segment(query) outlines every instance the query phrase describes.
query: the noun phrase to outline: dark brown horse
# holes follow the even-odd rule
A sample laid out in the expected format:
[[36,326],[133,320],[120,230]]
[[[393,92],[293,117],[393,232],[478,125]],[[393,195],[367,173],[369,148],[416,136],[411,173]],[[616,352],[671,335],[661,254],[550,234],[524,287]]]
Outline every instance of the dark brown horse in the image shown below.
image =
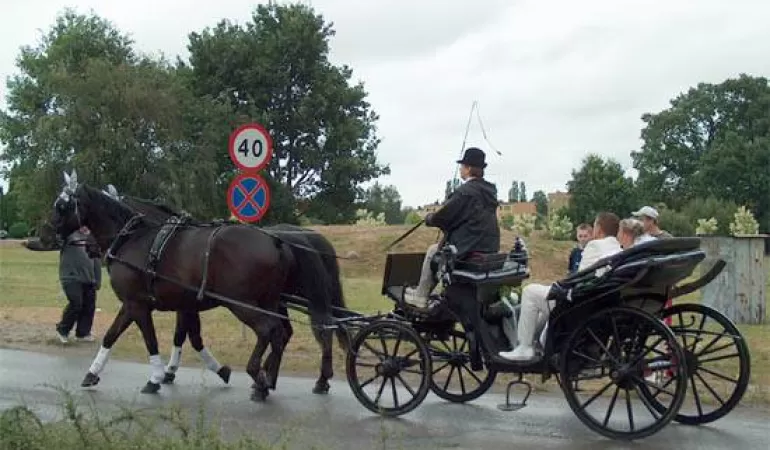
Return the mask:
[[[124,331],[134,322],[140,329],[150,357],[152,374],[142,392],[158,393],[164,373],[151,311],[202,311],[223,305],[256,333],[257,341],[246,369],[254,381],[253,400],[262,400],[267,396],[270,383],[266,368],[277,371],[278,364],[262,366],[262,358],[269,344],[272,350],[268,360],[274,359],[279,362],[288,340],[279,312],[282,289],[292,277],[309,274],[326,283],[325,272],[313,259],[299,262],[287,243],[254,227],[237,225],[227,226],[188,226],[177,229],[161,248],[162,256],[152,268],[154,282],[148,282],[148,254],[156,248],[161,227],[139,215],[125,204],[112,198],[100,190],[76,183],[75,176],[65,175],[65,187],[55,202],[51,221],[58,235],[66,236],[82,225],[88,226],[103,252],[107,252],[107,263],[112,287],[122,306],[103,339],[102,346],[83,381],[82,386],[95,386],[113,345]],[[317,323],[328,320],[328,311],[321,302],[309,305],[311,317]],[[297,264],[309,265],[300,275],[290,272]],[[206,294],[199,298],[200,291]]]
[[[310,302],[330,302],[323,306],[333,314],[333,308],[345,308],[344,295],[340,278],[340,268],[334,247],[323,235],[313,230],[289,224],[280,224],[263,228],[283,241],[299,245],[291,248],[294,254],[317,252],[327,276],[321,279],[315,278],[312,274],[302,275],[303,266],[294,267],[282,292],[297,295],[306,299]],[[177,315],[171,354],[164,378],[164,383],[172,383],[175,378],[175,372],[181,361],[181,347],[188,336],[194,349],[200,353],[206,351],[208,359],[202,355],[205,361],[214,361],[214,364],[207,362],[207,366],[227,381],[217,370],[216,360],[204,346],[201,334],[200,317],[197,311],[180,311]],[[107,191],[113,196],[126,204],[131,208],[159,223],[164,223],[173,216],[180,217],[185,214],[163,203],[125,195],[118,196],[117,190],[110,186]],[[331,331],[315,326],[311,326],[315,338],[321,348],[321,360],[319,377],[313,389],[313,393],[326,394],[330,387],[328,380],[333,377],[333,354]],[[270,388],[274,389],[280,364],[279,360],[268,360],[265,364],[268,374],[276,374],[270,378]],[[341,329],[337,329],[337,335],[340,346],[346,351],[349,345],[347,334]],[[294,333],[290,321],[283,319],[282,323],[288,341]],[[289,315],[284,305],[278,311],[283,315]],[[303,259],[314,256],[309,254]],[[193,219],[192,224],[199,223]]]

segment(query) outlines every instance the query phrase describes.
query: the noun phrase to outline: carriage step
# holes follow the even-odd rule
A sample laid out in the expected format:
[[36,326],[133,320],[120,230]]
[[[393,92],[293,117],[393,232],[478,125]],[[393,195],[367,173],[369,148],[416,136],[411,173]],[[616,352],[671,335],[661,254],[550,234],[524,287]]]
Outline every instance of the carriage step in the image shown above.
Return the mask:
[[[507,412],[520,410],[526,406],[526,403],[532,391],[532,387],[530,383],[524,380],[520,374],[517,380],[509,382],[506,391],[506,400],[504,404],[499,404],[498,408],[503,411],[507,411]],[[511,393],[513,386],[523,385],[526,389],[526,392],[523,399],[520,403],[514,403],[510,401]]]

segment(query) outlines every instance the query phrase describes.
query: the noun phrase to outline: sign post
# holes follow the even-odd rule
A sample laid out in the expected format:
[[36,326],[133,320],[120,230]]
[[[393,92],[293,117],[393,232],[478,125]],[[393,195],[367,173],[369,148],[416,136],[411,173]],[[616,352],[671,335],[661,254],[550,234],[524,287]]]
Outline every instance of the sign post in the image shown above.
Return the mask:
[[228,153],[239,172],[230,184],[227,193],[227,201],[229,209],[233,216],[241,221],[251,223],[259,221],[268,210],[270,203],[270,191],[267,182],[258,172],[267,167],[273,157],[273,143],[270,135],[265,127],[257,123],[249,123],[239,127],[232,132],[229,138]]

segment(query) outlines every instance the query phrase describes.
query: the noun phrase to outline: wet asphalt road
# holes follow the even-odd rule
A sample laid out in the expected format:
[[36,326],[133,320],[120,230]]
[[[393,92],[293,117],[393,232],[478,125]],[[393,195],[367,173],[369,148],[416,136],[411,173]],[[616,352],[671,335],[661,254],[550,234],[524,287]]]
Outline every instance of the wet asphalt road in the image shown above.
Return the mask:
[[[117,404],[139,407],[182,405],[194,414],[204,400],[207,411],[221,421],[224,435],[247,433],[261,439],[275,439],[290,429],[289,448],[309,448],[312,444],[334,449],[397,448],[412,449],[446,448],[459,449],[636,449],[769,449],[768,411],[739,407],[723,419],[706,426],[694,427],[672,423],[656,435],[633,443],[609,440],[590,431],[574,415],[561,396],[533,393],[526,408],[516,412],[502,412],[495,407],[504,400],[501,394],[489,394],[469,404],[450,404],[431,394],[419,408],[398,419],[382,419],[360,406],[344,380],[334,382],[329,396],[310,394],[314,379],[282,377],[266,403],[255,403],[248,399],[251,380],[244,372],[233,373],[229,386],[225,386],[215,375],[202,369],[180,368],[175,385],[163,387],[158,396],[138,393],[149,375],[149,365],[111,360],[106,365],[100,384],[94,390],[82,390],[79,384],[91,362],[90,358],[64,357],[21,351],[0,349],[0,409],[23,403],[30,405],[47,421],[59,417],[61,396],[44,383],[62,386],[74,392],[80,400],[92,400],[106,413],[114,411]],[[389,436],[385,446],[382,442],[382,435]],[[345,374],[336,374],[337,381]]]

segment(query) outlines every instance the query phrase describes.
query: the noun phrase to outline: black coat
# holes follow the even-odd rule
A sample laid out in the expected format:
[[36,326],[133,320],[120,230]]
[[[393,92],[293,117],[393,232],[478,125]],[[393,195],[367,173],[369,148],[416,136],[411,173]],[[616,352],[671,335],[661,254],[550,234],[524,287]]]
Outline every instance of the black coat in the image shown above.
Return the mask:
[[500,249],[500,232],[497,217],[497,209],[499,204],[495,185],[482,179],[470,179],[453,192],[442,207],[437,212],[429,214],[425,217],[425,225],[433,227],[439,227],[445,234],[445,242],[457,246],[458,258],[463,258],[472,252],[489,253],[497,253]]

